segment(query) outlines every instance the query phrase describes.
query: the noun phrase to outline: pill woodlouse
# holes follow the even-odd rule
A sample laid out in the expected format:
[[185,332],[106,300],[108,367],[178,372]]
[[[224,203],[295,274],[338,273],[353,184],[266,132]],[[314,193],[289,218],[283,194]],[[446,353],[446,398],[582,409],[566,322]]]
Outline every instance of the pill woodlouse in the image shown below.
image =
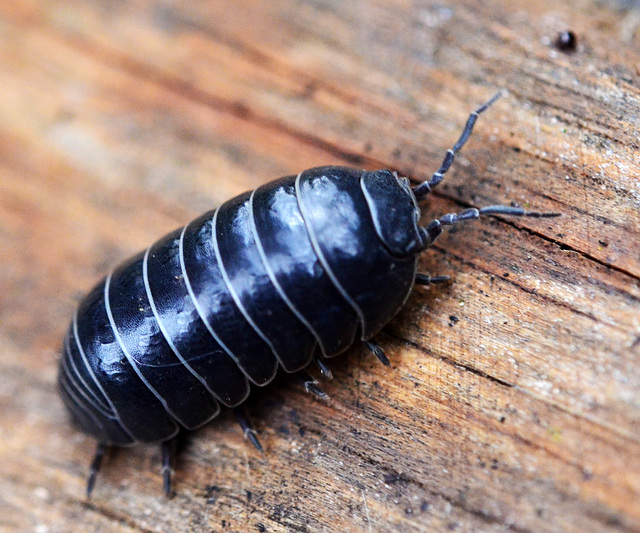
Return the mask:
[[[431,178],[411,189],[408,179],[388,170],[367,171],[335,166],[319,167],[277,180],[238,196],[161,239],[146,250],[117,267],[81,301],[65,339],[58,380],[60,393],[77,426],[99,441],[87,487],[89,496],[106,447],[146,442],[163,442],[163,469],[166,494],[170,493],[170,441],[181,428],[194,429],[215,418],[222,406],[237,407],[248,397],[251,383],[262,387],[273,379],[279,366],[289,373],[297,373],[309,391],[322,395],[316,383],[304,370],[314,359],[324,374],[330,374],[322,359],[339,355],[360,338],[383,363],[389,362],[373,338],[402,307],[415,283],[426,285],[444,282],[449,278],[416,273],[418,255],[432,244],[447,226],[484,215],[555,216],[548,213],[530,213],[516,207],[493,206],[450,213],[421,227],[419,202],[440,182],[471,133],[478,115],[497,99],[497,95],[470,115],[462,134]],[[244,432],[259,449],[259,443],[248,420],[237,412]]]

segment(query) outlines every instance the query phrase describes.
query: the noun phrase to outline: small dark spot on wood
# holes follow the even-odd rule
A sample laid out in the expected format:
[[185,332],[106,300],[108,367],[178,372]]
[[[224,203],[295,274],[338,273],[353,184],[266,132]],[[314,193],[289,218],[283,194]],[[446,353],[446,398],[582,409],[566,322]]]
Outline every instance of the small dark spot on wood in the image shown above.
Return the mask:
[[605,524],[612,527],[618,527],[622,526],[622,521],[619,516],[612,515],[611,516],[607,516],[605,519]]
[[391,484],[399,480],[400,478],[398,475],[394,474],[388,474],[384,476],[384,482],[387,484]]
[[498,460],[496,459],[494,459],[492,460],[491,469],[497,470],[498,468]]
[[499,419],[500,424],[501,423],[504,423],[506,421],[506,417],[505,416],[501,416]]
[[598,243],[603,247],[608,247],[608,242],[602,240],[598,240]]
[[384,475],[383,479],[385,484],[394,484],[394,483],[406,481],[402,475],[402,474],[396,472],[392,472]]
[[265,526],[261,523],[257,523],[256,526],[257,531],[261,533],[265,533],[267,530]]
[[281,523],[283,519],[287,518],[290,513],[283,505],[279,504],[273,507],[268,517],[269,519],[274,521],[278,523]]
[[241,118],[245,118],[250,115],[250,111],[247,105],[241,102],[234,102],[232,106],[233,107],[233,111],[236,115],[237,116]]
[[447,530],[452,531],[459,529],[460,525],[460,524],[456,522],[452,522],[447,525]]
[[67,108],[59,109],[55,115],[54,120],[57,122],[70,122],[76,117],[76,113],[72,110]]
[[250,502],[252,498],[252,492],[248,490],[246,490],[246,497],[248,502]]
[[306,428],[302,426],[299,429],[299,433],[301,437],[304,437],[306,433]]
[[367,153],[372,152],[370,151],[374,148],[373,147],[371,143],[371,142],[366,142],[363,149]]
[[536,508],[536,515],[539,517],[543,517],[544,513],[544,510],[542,508],[538,508],[537,510]]
[[506,272],[502,274],[504,275],[502,276],[505,278],[507,278],[511,275],[507,272]]
[[317,89],[317,85],[316,83],[312,81],[305,84],[301,93],[302,98],[305,99],[311,99],[315,93]]
[[560,33],[557,38],[555,42],[555,47],[564,52],[572,52],[576,50],[577,44],[577,38],[574,32],[567,30]]
[[426,512],[429,510],[430,506],[429,502],[425,501],[422,501],[420,507],[421,512]]
[[413,512],[412,508],[408,508],[410,507],[406,508],[405,509],[405,514],[409,516],[410,516],[414,513]]
[[290,431],[288,427],[287,426],[283,424],[284,425],[280,425],[278,429],[278,432],[285,435],[290,435]]
[[449,326],[452,327],[457,323],[458,323],[460,319],[456,316],[454,315],[450,315],[449,320]]
[[517,153],[521,152],[521,148],[516,146],[515,146],[511,148],[513,149],[512,150]]
[[217,500],[218,494],[221,490],[220,487],[214,485],[210,485],[205,488],[205,492],[206,502],[208,504],[215,504]]

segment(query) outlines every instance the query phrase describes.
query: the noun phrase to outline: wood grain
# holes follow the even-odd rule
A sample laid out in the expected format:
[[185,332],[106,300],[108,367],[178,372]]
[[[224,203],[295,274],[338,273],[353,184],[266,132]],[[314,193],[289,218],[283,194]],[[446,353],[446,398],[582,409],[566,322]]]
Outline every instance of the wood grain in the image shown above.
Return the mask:
[[[216,531],[365,531],[640,531],[640,11],[636,2],[463,0],[447,3],[416,0],[185,2],[133,0],[129,2],[17,0],[0,4],[0,527],[4,531]],[[78,299],[110,268],[167,232],[234,195],[282,175],[325,163],[395,169],[418,180],[429,176],[458,135],[469,112],[501,88],[509,93],[480,119],[472,139],[428,204],[426,218],[467,207],[509,202],[564,214],[556,220],[488,220],[451,230],[420,263],[425,272],[452,275],[450,286],[416,290],[405,308],[379,339],[393,363],[390,371],[357,347],[331,365],[336,379],[324,385],[332,401],[317,402],[284,378],[254,396],[247,405],[267,450],[263,456],[247,445],[229,413],[186,439],[175,470],[175,498],[162,498],[157,449],[138,446],[110,455],[90,503],[84,500],[84,483],[95,444],[72,428],[54,387],[59,345]],[[557,34],[567,28],[578,34],[578,50],[565,54],[552,46]]]

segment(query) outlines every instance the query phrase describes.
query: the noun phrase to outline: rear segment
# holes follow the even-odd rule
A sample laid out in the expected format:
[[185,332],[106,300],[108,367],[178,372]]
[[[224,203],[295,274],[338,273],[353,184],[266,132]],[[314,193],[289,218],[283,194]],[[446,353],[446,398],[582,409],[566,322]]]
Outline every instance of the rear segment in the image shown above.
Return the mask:
[[[157,398],[140,379],[132,367],[116,338],[110,323],[105,304],[106,279],[93,289],[81,303],[77,314],[77,318],[72,327],[74,335],[71,342],[75,344],[81,359],[76,364],[84,364],[93,381],[102,393],[121,429],[130,438],[123,440],[114,432],[100,438],[101,442],[119,445],[130,444],[133,440],[152,442],[169,438],[177,432],[178,428],[175,422],[165,411]],[[104,423],[108,417],[103,416],[100,420]]]

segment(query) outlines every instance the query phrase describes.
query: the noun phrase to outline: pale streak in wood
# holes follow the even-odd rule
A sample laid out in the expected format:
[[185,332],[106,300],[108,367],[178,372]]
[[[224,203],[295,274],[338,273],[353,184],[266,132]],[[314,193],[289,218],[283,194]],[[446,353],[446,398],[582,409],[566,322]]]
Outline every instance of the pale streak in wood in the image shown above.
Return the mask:
[[[19,0],[0,4],[0,483],[0,529],[12,531],[259,531],[354,531],[640,531],[640,198],[638,144],[640,121],[640,14],[586,1],[428,3],[373,0],[350,2],[125,2],[60,2]],[[250,407],[267,451],[262,457],[246,444],[229,415],[191,437],[177,465],[174,500],[162,499],[158,450],[139,448],[119,453],[106,463],[91,505],[83,503],[84,482],[94,444],[71,428],[54,388],[57,352],[78,297],[118,261],[221,201],[270,179],[320,164],[357,164],[368,168],[391,167],[418,178],[434,170],[459,132],[468,112],[500,87],[511,92],[478,122],[476,133],[429,205],[430,214],[511,201],[566,214],[556,221],[485,221],[444,237],[421,264],[431,273],[453,275],[452,285],[417,291],[380,341],[394,363],[390,371],[358,350],[332,364],[336,380],[325,387],[333,401],[323,404],[282,383],[260,394]],[[568,27],[578,34],[579,52],[566,56],[546,44]]]

